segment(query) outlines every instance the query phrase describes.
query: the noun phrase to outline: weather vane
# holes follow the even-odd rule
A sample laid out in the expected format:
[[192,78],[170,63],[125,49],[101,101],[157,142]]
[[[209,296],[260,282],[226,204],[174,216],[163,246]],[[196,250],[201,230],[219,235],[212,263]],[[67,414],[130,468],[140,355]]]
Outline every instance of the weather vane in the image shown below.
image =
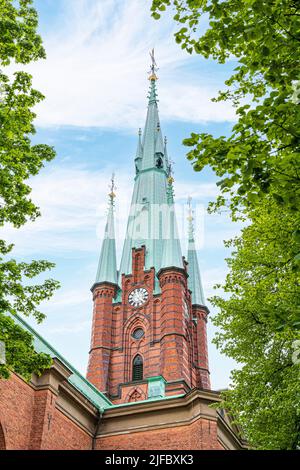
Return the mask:
[[158,78],[156,75],[157,70],[158,72],[158,68],[155,60],[154,53],[154,48],[149,52],[151,59],[151,64],[149,74],[150,74],[149,79],[150,80],[157,80]]

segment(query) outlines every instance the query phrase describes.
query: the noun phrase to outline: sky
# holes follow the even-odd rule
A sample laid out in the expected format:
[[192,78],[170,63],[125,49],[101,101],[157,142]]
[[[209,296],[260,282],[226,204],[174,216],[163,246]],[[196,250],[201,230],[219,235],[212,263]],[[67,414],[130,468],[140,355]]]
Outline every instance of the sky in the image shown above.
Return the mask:
[[[207,298],[215,294],[214,285],[224,281],[227,270],[225,259],[230,253],[222,243],[239,233],[239,227],[230,221],[227,213],[208,215],[205,207],[217,196],[216,176],[208,169],[196,174],[186,156],[186,150],[181,141],[192,132],[208,132],[216,136],[229,134],[236,115],[229,103],[214,103],[210,100],[220,91],[236,64],[233,60],[223,66],[197,56],[190,56],[175,43],[173,34],[176,29],[169,11],[158,22],[150,18],[150,0],[44,0],[34,0],[40,19],[39,27],[48,58],[22,68],[32,73],[34,86],[47,97],[37,106],[36,133],[32,141],[55,146],[57,158],[46,165],[41,172],[30,180],[33,201],[41,208],[42,217],[18,230],[5,227],[5,238],[15,244],[14,255],[18,260],[48,259],[57,265],[47,276],[61,281],[61,289],[40,309],[48,316],[44,322],[37,326],[32,318],[29,323],[81,372],[85,374],[89,349],[92,314],[92,300],[90,288],[94,282],[104,229],[111,173],[115,173],[116,187],[116,223],[117,251],[119,260],[133,185],[135,156],[138,128],[144,126],[146,114],[149,83],[147,79],[150,63],[149,50],[154,47],[158,66],[158,92],[161,127],[168,140],[168,152],[174,164],[176,210],[183,251],[186,252],[186,202],[188,195],[193,198],[197,247],[204,290]],[[211,342],[216,330],[210,321],[208,327],[209,355],[213,389],[227,388],[234,362],[218,352]],[[208,301],[211,317],[216,313]]]

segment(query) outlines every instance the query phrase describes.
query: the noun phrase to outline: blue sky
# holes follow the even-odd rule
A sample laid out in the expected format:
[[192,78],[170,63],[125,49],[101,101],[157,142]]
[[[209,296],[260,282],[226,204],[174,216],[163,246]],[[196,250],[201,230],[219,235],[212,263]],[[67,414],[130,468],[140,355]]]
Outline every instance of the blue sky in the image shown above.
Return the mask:
[[[134,166],[138,127],[144,127],[148,90],[149,50],[155,47],[159,69],[158,94],[162,129],[168,140],[169,154],[174,162],[177,213],[183,248],[185,252],[186,216],[185,203],[188,195],[192,195],[196,218],[196,230],[200,264],[206,297],[214,294],[213,285],[224,280],[226,269],[225,257],[229,254],[222,242],[238,233],[238,227],[229,220],[227,214],[208,216],[203,209],[217,195],[216,180],[210,169],[196,174],[185,157],[186,150],[180,142],[193,131],[209,132],[215,135],[229,134],[235,115],[229,103],[213,103],[209,100],[220,90],[235,65],[234,61],[223,65],[185,54],[173,39],[174,25],[168,12],[159,23],[151,19],[149,11],[150,2],[146,0],[37,0],[35,4],[40,16],[40,28],[47,54],[47,59],[25,67],[33,74],[35,87],[46,95],[46,100],[37,107],[36,134],[33,140],[55,146],[58,157],[31,180],[32,198],[41,209],[42,217],[18,230],[6,227],[6,238],[15,243],[15,256],[19,259],[49,259],[57,264],[50,276],[61,281],[62,287],[52,299],[41,307],[48,317],[40,326],[29,320],[43,336],[84,374],[89,347],[92,307],[90,288],[94,281],[104,228],[109,180],[112,172],[116,173],[117,196],[116,205],[116,225],[118,254],[122,247],[127,212],[133,186]],[[213,388],[227,387],[233,362],[219,353],[211,343],[215,329],[209,323],[209,349]]]

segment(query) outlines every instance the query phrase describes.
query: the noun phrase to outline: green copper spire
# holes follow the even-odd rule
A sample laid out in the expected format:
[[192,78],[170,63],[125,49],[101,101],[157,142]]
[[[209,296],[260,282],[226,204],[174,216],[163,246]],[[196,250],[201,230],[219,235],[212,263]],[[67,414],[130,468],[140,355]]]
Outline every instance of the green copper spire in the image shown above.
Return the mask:
[[149,269],[153,267],[158,271],[161,267],[161,263],[163,247],[163,233],[164,215],[162,207],[167,204],[167,166],[163,152],[163,142],[158,112],[156,85],[157,78],[155,71],[157,70],[154,58],[155,57],[151,56],[152,62],[150,74],[149,78],[150,82],[150,89],[148,107],[142,142],[138,144],[138,152],[139,163],[138,170],[135,177],[135,181],[128,221],[126,236],[123,248],[119,273],[120,273],[120,283],[122,274],[127,274],[131,273],[132,267],[132,248],[138,248],[145,244],[146,250],[145,265],[145,269]]
[[188,201],[189,211],[188,220],[189,224],[188,229],[188,254],[187,258],[188,264],[188,275],[189,273],[188,282],[188,286],[192,293],[192,304],[205,305],[205,301],[203,289],[201,280],[200,271],[199,267],[197,254],[195,246],[194,233],[193,218],[191,204],[191,199],[189,196]]
[[167,212],[165,232],[165,237],[163,249],[163,255],[161,264],[161,268],[172,267],[183,268],[183,262],[180,243],[178,233],[175,213],[174,202],[173,178],[171,174],[171,167],[170,172],[168,179],[167,196]]
[[142,146],[143,148],[143,156],[141,166],[141,170],[148,170],[154,168],[167,171],[167,165],[164,156],[164,152],[163,139],[160,124],[158,110],[158,104],[156,88],[157,77],[153,72],[149,77],[150,81],[150,87],[148,107],[145,127],[144,129]]
[[111,181],[111,190],[109,194],[109,203],[107,220],[104,237],[101,250],[97,273],[95,283],[105,282],[109,282],[117,284],[117,276],[116,253],[115,237],[114,222],[114,200],[115,196],[114,189],[115,191],[114,174]]
[[[158,112],[158,103],[156,85],[158,79],[156,75],[157,68],[152,50],[151,58],[152,62],[149,79],[150,87],[147,113],[142,142],[138,144],[138,159],[139,165],[136,173],[133,193],[128,221],[126,236],[124,243],[119,273],[119,285],[121,285],[121,275],[132,273],[132,249],[145,245],[145,269],[155,268],[156,274],[162,267],[162,259],[165,267],[170,266],[183,267],[180,245],[177,232],[173,200],[173,190],[169,165],[166,153],[166,143],[163,139]],[[157,290],[159,284],[157,279]]]

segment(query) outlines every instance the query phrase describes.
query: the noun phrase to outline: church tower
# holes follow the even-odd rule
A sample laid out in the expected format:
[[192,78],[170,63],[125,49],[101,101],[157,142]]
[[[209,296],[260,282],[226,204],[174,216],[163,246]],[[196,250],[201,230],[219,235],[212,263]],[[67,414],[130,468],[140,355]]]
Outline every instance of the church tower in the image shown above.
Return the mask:
[[162,134],[158,111],[156,64],[152,54],[147,116],[143,133],[139,131],[135,165],[134,185],[130,211],[119,271],[117,269],[114,224],[114,212],[115,196],[113,179],[110,193],[107,220],[96,279],[92,289],[94,307],[90,351],[87,378],[116,404],[185,394],[193,388],[210,389],[208,362],[206,328],[208,310],[205,304],[195,244],[192,211],[190,206],[189,215],[188,253],[187,259],[183,258],[177,230],[174,204],[172,171],[167,152],[167,143]]

